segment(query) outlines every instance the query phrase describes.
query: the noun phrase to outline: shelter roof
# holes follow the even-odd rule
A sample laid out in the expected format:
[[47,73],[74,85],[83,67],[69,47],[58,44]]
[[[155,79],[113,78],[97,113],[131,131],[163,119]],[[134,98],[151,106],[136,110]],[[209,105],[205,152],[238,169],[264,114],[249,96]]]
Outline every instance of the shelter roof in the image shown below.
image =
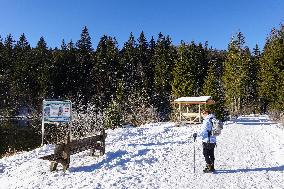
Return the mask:
[[183,104],[213,104],[215,103],[211,96],[200,96],[198,97],[181,97],[175,100],[174,99],[174,103]]

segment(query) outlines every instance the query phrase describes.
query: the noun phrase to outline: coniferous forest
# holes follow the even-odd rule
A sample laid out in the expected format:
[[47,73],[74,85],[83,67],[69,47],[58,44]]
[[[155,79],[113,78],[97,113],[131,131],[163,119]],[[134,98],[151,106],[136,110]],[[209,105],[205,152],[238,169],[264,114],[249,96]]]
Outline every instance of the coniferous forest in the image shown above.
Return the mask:
[[[76,42],[63,40],[60,48],[50,49],[42,36],[35,47],[31,47],[26,37],[23,33],[18,40],[9,35],[0,39],[0,116],[7,116],[16,115],[19,108],[23,106],[29,107],[34,115],[41,115],[42,99],[68,99],[73,102],[75,110],[80,109],[86,112],[92,105],[92,111],[103,114],[107,119],[105,123],[107,127],[115,127],[125,122],[131,122],[137,125],[145,122],[146,118],[164,121],[171,119],[172,107],[171,102],[178,97],[187,96],[212,96],[216,103],[212,107],[218,117],[224,120],[229,115],[233,115],[253,113],[266,113],[280,116],[284,109],[284,24],[277,28],[273,28],[267,38],[262,51],[257,45],[251,50],[245,44],[245,36],[240,32],[236,33],[232,38],[226,50],[218,50],[211,47],[206,43],[186,42],[182,41],[177,45],[173,45],[170,36],[159,33],[156,40],[146,38],[143,32],[136,38],[131,32],[128,40],[119,50],[116,38],[104,35],[100,39],[96,48],[94,50],[87,26],[83,28],[80,39]],[[142,111],[144,120],[140,116]]]

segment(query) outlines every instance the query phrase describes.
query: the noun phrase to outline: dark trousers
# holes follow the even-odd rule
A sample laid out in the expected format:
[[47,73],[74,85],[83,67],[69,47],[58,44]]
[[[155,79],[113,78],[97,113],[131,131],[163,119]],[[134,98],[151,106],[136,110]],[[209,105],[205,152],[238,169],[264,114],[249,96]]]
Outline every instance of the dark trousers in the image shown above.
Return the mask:
[[209,143],[203,142],[203,154],[205,158],[206,164],[214,164],[215,157],[214,154],[214,149],[216,145],[216,143]]

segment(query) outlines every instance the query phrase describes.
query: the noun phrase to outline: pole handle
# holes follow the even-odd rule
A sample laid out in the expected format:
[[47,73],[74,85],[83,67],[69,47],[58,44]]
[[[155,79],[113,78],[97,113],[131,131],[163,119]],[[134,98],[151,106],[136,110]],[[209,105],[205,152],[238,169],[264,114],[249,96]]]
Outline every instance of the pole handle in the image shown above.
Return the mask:
[[195,133],[193,134],[194,142],[195,142],[197,137],[197,133]]

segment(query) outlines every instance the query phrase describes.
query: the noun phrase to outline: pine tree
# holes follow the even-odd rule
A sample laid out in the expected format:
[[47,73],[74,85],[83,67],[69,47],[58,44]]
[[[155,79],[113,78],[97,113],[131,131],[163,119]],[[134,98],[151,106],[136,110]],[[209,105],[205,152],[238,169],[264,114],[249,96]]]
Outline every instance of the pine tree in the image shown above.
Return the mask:
[[[253,96],[251,96],[252,89],[251,82],[253,72],[255,72],[255,69],[252,64],[251,55],[250,51],[248,47],[244,47],[244,48],[242,51],[242,58],[241,56],[242,62],[242,71],[241,88],[241,101],[240,108],[241,113],[243,113],[248,114],[253,112],[253,100],[254,102]],[[250,72],[251,70],[251,74]]]
[[1,104],[3,104],[3,108],[2,110],[4,114],[9,115],[13,109],[13,103],[12,86],[12,72],[14,61],[15,54],[14,51],[14,46],[15,46],[13,38],[11,34],[10,34],[5,38],[1,54],[2,59],[1,66],[1,70],[0,68],[1,74],[0,83],[1,91],[0,96],[1,94],[0,100],[1,98]]
[[171,38],[170,40],[169,36],[165,37],[160,33],[159,34],[157,44],[155,49],[155,53],[151,61],[152,65],[155,65],[154,82],[154,88],[155,86],[154,93],[153,104],[154,104],[158,111],[162,120],[167,120],[169,117],[171,109],[170,107],[170,103],[172,75],[172,70],[174,66],[174,61],[176,56],[176,52],[174,48],[171,43]]
[[70,66],[68,58],[68,54],[67,45],[66,45],[64,40],[63,40],[61,45],[61,49],[54,49],[52,55],[53,65],[51,68],[51,73],[50,71],[51,77],[51,88],[50,92],[52,97],[55,99],[66,99],[68,95],[70,86],[68,82],[68,80],[70,76],[68,70],[70,69],[69,66]]
[[104,118],[104,127],[107,128],[114,129],[121,126],[123,121],[122,120],[122,115],[121,113],[119,104],[114,100],[112,100],[109,104],[105,111]]
[[200,96],[202,89],[202,85],[203,87],[205,77],[204,76],[206,75],[208,68],[208,62],[206,59],[207,55],[206,48],[205,50],[200,42],[196,47],[194,53],[195,51],[195,56],[194,60],[195,60],[194,66],[195,70],[194,71],[195,75],[195,79],[196,83],[194,87],[196,92],[195,91],[195,96]]
[[260,61],[261,53],[259,48],[257,44],[256,46],[253,50],[252,65],[252,70],[254,71],[248,71],[253,74],[251,74],[251,80],[253,81],[251,85],[252,90],[251,91],[252,95],[251,95],[254,100],[253,104],[255,113],[256,112],[261,112],[260,105],[260,95],[259,90],[260,76],[259,78]]
[[149,60],[149,66],[147,70],[146,75],[148,81],[147,92],[150,99],[150,103],[152,104],[153,103],[152,99],[154,99],[154,84],[153,86],[154,80],[154,76],[155,68],[154,61],[152,61],[153,58],[155,53],[156,43],[152,35],[150,42],[149,43],[149,54],[148,52]]
[[30,86],[30,80],[33,80],[30,73],[31,71],[31,64],[30,62],[32,61],[31,56],[31,48],[24,34],[22,34],[19,39],[19,40],[15,46],[15,60],[12,73],[12,85],[14,100],[16,106],[21,105],[31,105],[32,103],[32,95],[31,97],[32,86]]
[[129,38],[127,42],[124,45],[120,53],[120,66],[122,73],[121,78],[125,84],[124,83],[125,89],[127,94],[134,93],[136,93],[139,87],[141,81],[139,77],[138,66],[137,48],[135,47],[137,46],[136,42],[132,33],[131,33]]
[[245,95],[245,91],[247,78],[247,67],[248,63],[250,57],[246,54],[243,46],[244,44],[244,38],[242,33],[238,32],[236,37],[233,37],[232,41],[230,42],[226,60],[224,63],[224,69],[222,81],[223,85],[226,102],[226,106],[231,114],[237,114],[241,113],[243,106],[243,100]]
[[178,46],[177,52],[178,56],[176,60],[174,69],[173,70],[173,76],[172,91],[174,98],[178,98],[184,96],[194,96],[194,89],[195,77],[193,69],[193,65],[191,64],[193,59],[193,52],[194,44],[188,45],[186,45],[183,41],[179,47]]
[[76,98],[79,93],[80,90],[78,86],[78,81],[79,81],[78,77],[80,77],[80,66],[78,62],[77,61],[77,49],[76,49],[74,44],[71,39],[71,41],[66,45],[66,50],[65,52],[63,47],[62,49],[65,55],[63,56],[66,57],[66,61],[67,71],[66,76],[67,74],[66,82],[68,87],[67,91],[67,95],[69,99],[72,99],[72,102],[76,102],[77,98]]
[[173,88],[173,95],[175,98],[183,96],[200,96],[201,92],[204,81],[204,77],[206,74],[207,69],[206,52],[200,43],[198,46],[192,41],[190,45],[186,45],[183,41],[178,48],[178,57],[175,64],[174,73],[173,71],[174,77],[172,86]]
[[77,61],[79,65],[79,71],[77,79],[77,85],[81,87],[78,88],[79,94],[78,98],[83,104],[87,104],[87,102],[91,100],[91,97],[94,93],[94,89],[90,88],[91,83],[92,81],[90,80],[91,76],[91,72],[94,62],[93,64],[93,59],[94,55],[91,40],[87,27],[85,26],[82,31],[80,40],[78,40],[76,44],[77,48]]
[[50,84],[51,78],[50,79],[51,58],[51,54],[43,37],[41,37],[36,46],[32,51],[32,55],[33,59],[31,63],[32,72],[31,72],[33,80],[31,80],[29,85],[33,88],[32,94],[33,98],[33,103],[36,110],[40,111],[41,107],[42,100],[48,98],[50,98],[51,93],[50,92]]
[[[248,59],[248,64],[246,70],[247,68],[246,87],[245,89],[246,95],[245,101],[246,105],[247,113],[254,113],[259,112],[259,103],[258,86],[259,80],[258,75],[259,65],[260,51],[258,47],[258,45],[256,45],[255,49],[254,47],[253,55],[249,61]],[[247,48],[247,56],[251,56],[249,51]]]
[[3,116],[5,114],[1,112],[4,111],[6,96],[5,93],[6,92],[5,89],[6,85],[7,87],[6,81],[7,83],[6,74],[6,70],[4,60],[4,46],[3,41],[1,37],[0,35],[0,108],[1,106],[0,112]]
[[211,52],[213,55],[210,56],[208,72],[207,72],[204,85],[203,84],[202,94],[205,96],[211,96],[215,102],[215,104],[211,105],[209,105],[210,107],[213,111],[216,116],[216,118],[224,121],[227,117],[227,113],[225,110],[224,94],[223,89],[221,83],[221,78],[219,74],[218,73],[220,63],[223,64],[221,63],[223,62],[218,62],[217,56],[212,53],[217,53],[212,51]]
[[284,29],[283,24],[278,31],[275,27],[271,32],[269,38],[267,39],[262,57],[260,59],[260,70],[259,74],[260,80],[260,95],[262,107],[262,112],[273,111],[283,111],[284,106],[283,101],[283,93],[284,87],[283,89],[284,59],[284,47],[283,49],[284,43]]
[[105,109],[108,105],[115,97],[115,93],[117,86],[117,79],[119,63],[118,60],[118,55],[117,41],[113,37],[103,36],[100,40],[95,53],[95,64],[92,70],[92,86],[95,90],[95,94],[93,98],[97,107],[102,108],[100,109]]
[[147,98],[147,102],[143,102],[148,104],[150,102],[149,99],[150,91],[149,93],[150,85],[152,85],[151,81],[151,77],[148,76],[150,75],[148,74],[153,73],[153,69],[150,64],[149,46],[147,41],[143,32],[141,32],[141,33],[138,40],[137,50],[138,64],[137,70],[138,78],[138,83],[139,91],[140,95],[143,95],[146,100]]

